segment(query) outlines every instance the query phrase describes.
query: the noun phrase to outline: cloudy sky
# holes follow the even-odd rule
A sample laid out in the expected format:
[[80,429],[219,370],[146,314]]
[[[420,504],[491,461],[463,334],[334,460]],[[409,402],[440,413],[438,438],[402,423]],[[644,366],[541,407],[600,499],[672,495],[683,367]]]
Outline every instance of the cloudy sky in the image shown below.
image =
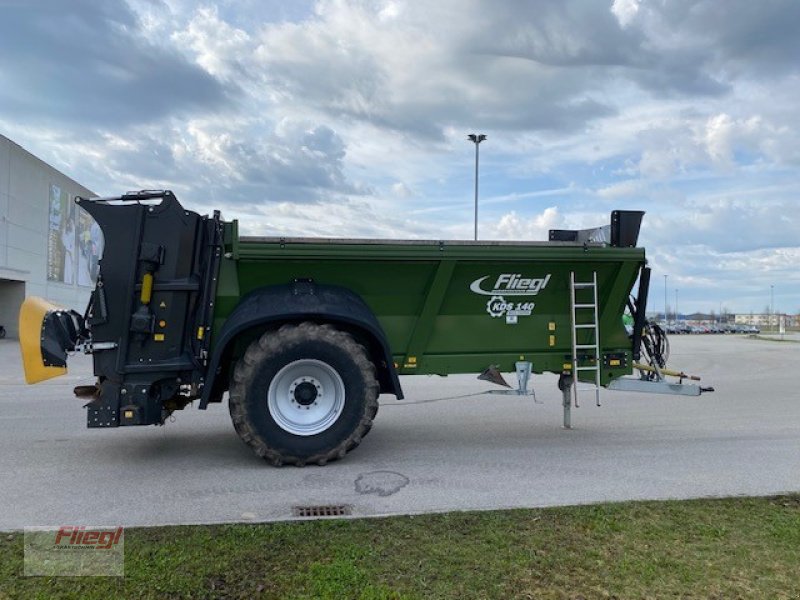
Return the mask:
[[663,309],[665,273],[671,308],[677,291],[679,310],[764,311],[773,285],[776,311],[800,312],[800,12],[797,0],[507,0],[499,2],[472,0],[229,0],[206,4],[173,0],[0,0],[0,132],[103,196],[141,188],[172,188],[186,206],[204,212],[219,207],[226,218],[239,218],[245,234],[471,239],[473,223],[474,145],[465,139],[471,131],[488,135],[481,148],[480,238],[545,240],[550,228],[582,228],[606,223],[611,209],[647,210],[640,241],[647,249],[654,277],[650,308]]

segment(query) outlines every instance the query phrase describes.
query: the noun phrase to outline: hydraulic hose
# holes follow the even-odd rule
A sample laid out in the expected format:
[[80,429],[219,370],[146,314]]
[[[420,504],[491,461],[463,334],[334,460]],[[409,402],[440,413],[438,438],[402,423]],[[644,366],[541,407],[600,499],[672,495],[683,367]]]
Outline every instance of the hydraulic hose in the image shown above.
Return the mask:
[[654,379],[658,377],[656,370],[665,368],[669,357],[669,343],[666,332],[656,323],[652,321],[648,321],[645,326],[642,337],[642,354],[645,361],[654,370],[639,370],[643,379]]

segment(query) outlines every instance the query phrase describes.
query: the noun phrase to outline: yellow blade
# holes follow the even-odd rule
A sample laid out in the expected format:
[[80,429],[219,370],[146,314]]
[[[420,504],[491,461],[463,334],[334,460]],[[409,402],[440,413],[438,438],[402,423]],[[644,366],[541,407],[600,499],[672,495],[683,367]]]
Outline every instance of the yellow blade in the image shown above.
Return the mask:
[[28,297],[21,306],[19,318],[20,345],[26,383],[32,384],[65,374],[68,370],[64,367],[44,366],[41,348],[41,338],[44,319],[49,311],[58,310],[57,307],[38,297]]

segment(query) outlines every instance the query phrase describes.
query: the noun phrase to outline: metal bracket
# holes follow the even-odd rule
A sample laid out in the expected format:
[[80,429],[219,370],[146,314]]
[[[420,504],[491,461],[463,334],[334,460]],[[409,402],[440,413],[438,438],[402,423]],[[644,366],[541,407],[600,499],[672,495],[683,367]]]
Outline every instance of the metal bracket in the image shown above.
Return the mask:
[[607,389],[611,390],[661,394],[689,396],[698,396],[704,391],[713,391],[713,389],[703,388],[697,385],[692,384],[670,383],[664,380],[659,380],[651,381],[639,379],[627,378],[619,378],[609,383]]
[[518,384],[518,389],[496,390],[491,390],[487,393],[494,394],[524,396],[532,396],[536,403],[536,397],[535,392],[532,387],[528,391],[528,386],[532,371],[532,363],[529,361],[517,361],[515,365]]
[[116,349],[119,345],[115,342],[84,342],[76,345],[75,347],[75,351],[80,351],[86,354],[91,354],[96,351]]

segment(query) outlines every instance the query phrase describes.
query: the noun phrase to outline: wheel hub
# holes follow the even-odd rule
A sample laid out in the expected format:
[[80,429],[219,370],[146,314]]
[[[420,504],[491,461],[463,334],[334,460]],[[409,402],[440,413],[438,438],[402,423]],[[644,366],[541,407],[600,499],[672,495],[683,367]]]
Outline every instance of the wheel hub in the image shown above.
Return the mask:
[[300,407],[306,407],[315,403],[316,399],[321,394],[322,390],[320,383],[312,379],[310,380],[303,378],[292,383],[289,390],[290,395],[292,400],[297,403]]
[[342,413],[345,403],[345,389],[343,381],[337,370],[327,363],[316,359],[300,359],[286,365],[277,372],[270,384],[267,393],[267,406],[271,417],[280,428],[294,435],[309,436],[324,432],[336,422]]

